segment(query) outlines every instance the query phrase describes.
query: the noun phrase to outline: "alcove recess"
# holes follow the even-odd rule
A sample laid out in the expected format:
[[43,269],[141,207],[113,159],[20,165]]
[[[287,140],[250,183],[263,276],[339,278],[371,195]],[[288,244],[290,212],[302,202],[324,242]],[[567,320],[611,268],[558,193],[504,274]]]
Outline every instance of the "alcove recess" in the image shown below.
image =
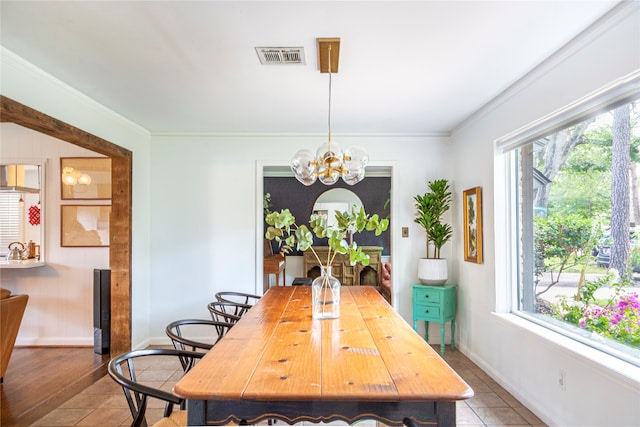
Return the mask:
[[[390,205],[388,201],[390,197],[391,177],[368,177],[354,186],[350,186],[341,181],[331,186],[327,186],[319,182],[307,187],[302,185],[294,177],[264,177],[264,194],[269,193],[271,197],[270,211],[277,211],[288,208],[295,217],[298,224],[307,224],[314,207],[315,202],[322,193],[335,188],[344,188],[353,192],[360,198],[368,214],[377,214],[382,218],[388,217],[390,213]],[[390,256],[390,229],[378,236],[373,232],[366,231],[354,235],[354,240],[360,246],[379,246],[383,248],[381,256]],[[315,240],[313,246],[325,246],[326,242]],[[277,253],[279,249],[276,242],[272,242],[273,253]],[[294,252],[289,255],[303,256],[301,252]]]

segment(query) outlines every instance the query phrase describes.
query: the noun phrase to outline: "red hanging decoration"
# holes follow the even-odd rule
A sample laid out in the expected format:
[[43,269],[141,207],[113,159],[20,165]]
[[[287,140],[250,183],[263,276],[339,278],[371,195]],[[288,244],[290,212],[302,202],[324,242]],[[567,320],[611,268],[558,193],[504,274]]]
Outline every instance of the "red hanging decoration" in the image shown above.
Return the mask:
[[29,219],[29,223],[34,226],[39,225],[40,225],[40,209],[37,205],[32,205],[28,210]]

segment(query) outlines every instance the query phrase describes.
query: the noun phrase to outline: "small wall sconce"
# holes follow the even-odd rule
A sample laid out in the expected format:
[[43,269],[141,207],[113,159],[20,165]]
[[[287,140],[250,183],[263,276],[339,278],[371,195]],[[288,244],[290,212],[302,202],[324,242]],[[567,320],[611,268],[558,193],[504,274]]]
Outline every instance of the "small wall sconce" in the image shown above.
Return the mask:
[[87,185],[91,184],[91,178],[89,175],[71,167],[64,167],[62,171],[62,182],[67,185],[74,185],[78,184],[83,185]]

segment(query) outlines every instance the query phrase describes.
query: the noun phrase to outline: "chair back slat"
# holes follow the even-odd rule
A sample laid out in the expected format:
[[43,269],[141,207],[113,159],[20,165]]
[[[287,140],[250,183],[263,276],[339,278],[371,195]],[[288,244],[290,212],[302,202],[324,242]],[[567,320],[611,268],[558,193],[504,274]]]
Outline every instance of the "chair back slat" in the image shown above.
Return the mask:
[[[206,352],[221,340],[226,333],[233,325],[229,323],[211,320],[199,319],[182,319],[170,323],[165,330],[166,334],[171,340],[173,345],[176,350],[182,350]],[[207,335],[211,337],[211,342],[203,342],[186,336],[190,329],[196,328],[205,327],[208,329]],[[194,358],[184,357],[180,357],[180,361],[184,371],[186,372],[192,367],[195,362]]]
[[250,305],[225,301],[215,301],[208,304],[208,308],[213,320],[216,321],[235,324],[251,307]]

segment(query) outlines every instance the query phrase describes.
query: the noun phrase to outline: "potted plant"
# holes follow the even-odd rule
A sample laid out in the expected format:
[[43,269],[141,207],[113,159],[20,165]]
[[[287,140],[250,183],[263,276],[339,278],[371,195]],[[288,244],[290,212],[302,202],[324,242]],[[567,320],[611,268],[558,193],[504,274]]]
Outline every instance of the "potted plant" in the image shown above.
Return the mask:
[[[369,257],[350,237],[355,233],[359,233],[365,230],[372,231],[378,236],[388,228],[389,220],[379,218],[378,214],[367,215],[362,205],[358,211],[354,205],[350,212],[335,212],[336,224],[331,227],[327,226],[327,220],[323,215],[312,214],[309,221],[309,226],[296,224],[295,218],[288,209],[269,213],[266,217],[268,227],[265,238],[277,241],[283,255],[294,250],[302,251],[311,250],[322,269],[321,276],[315,279],[312,284],[313,318],[334,318],[339,317],[340,285],[339,281],[331,275],[331,266],[336,254],[349,254],[351,266],[361,262],[365,266],[369,264]],[[327,259],[321,260],[312,247],[314,235],[321,239],[326,238],[329,249]]]
[[[441,247],[452,238],[452,226],[442,222],[442,216],[450,207],[452,198],[448,182],[445,178],[428,183],[429,190],[423,195],[414,196],[415,204],[417,211],[414,221],[424,228],[426,236],[426,258],[419,259],[418,276],[421,283],[432,285],[440,285],[446,283],[447,277],[447,260],[441,258]],[[433,253],[429,250],[433,245]]]

